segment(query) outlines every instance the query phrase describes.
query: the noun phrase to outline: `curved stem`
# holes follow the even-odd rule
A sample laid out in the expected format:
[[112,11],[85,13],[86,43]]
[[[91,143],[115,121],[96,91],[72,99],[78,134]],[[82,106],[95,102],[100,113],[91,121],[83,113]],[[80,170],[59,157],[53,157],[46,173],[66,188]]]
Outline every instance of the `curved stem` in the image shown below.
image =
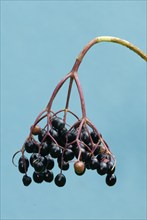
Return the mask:
[[75,72],[74,77],[74,79],[76,83],[78,90],[80,98],[82,113],[82,118],[86,118],[86,109],[85,104],[84,97],[81,85],[80,84],[80,83],[77,72]]
[[67,111],[69,104],[69,103],[71,92],[73,82],[73,78],[71,76],[69,84],[67,97],[66,102],[64,114],[64,118],[63,121],[66,122]]
[[50,99],[48,103],[46,108],[48,113],[49,112],[50,112],[53,101],[55,98],[58,92],[62,86],[71,75],[71,72],[65,76],[58,84],[54,90]]
[[72,70],[77,72],[81,62],[83,58],[87,52],[94,44],[102,42],[110,42],[119,44],[128,48],[137,54],[146,61],[147,61],[147,54],[146,54],[141,50],[137,47],[131,43],[127,41],[116,37],[108,36],[100,36],[95,38],[86,45],[83,49],[78,56],[72,69]]

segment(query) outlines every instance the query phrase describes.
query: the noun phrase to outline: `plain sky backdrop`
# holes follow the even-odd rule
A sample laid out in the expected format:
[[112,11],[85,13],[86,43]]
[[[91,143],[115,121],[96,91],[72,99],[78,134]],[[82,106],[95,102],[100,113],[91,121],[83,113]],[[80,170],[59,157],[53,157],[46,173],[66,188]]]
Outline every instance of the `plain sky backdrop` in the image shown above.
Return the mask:
[[[79,75],[84,92],[88,116],[102,134],[109,145],[117,160],[116,174],[118,183],[113,187],[108,187],[105,183],[105,178],[100,176],[95,171],[87,171],[81,178],[74,173],[72,163],[69,171],[64,172],[67,179],[65,187],[59,188],[53,183],[32,184],[28,187],[22,186],[22,176],[12,164],[11,160],[12,156],[22,145],[29,132],[30,127],[41,110],[44,109],[54,88],[61,78],[70,71],[77,55],[85,45],[96,36],[109,35],[120,37],[129,41],[146,51],[147,34],[146,30],[147,2],[141,0],[133,1],[6,1],[2,0],[1,5],[1,110],[1,220],[21,220],[74,219],[143,220],[147,219],[146,210],[146,110],[146,65],[145,61],[128,49],[116,44],[102,43],[91,48],[83,61],[79,70]],[[70,109],[80,115],[80,106],[75,92],[72,97]],[[55,110],[63,108],[64,98],[67,91],[63,88],[63,92],[56,102]],[[56,167],[53,172],[57,175],[58,171]]]

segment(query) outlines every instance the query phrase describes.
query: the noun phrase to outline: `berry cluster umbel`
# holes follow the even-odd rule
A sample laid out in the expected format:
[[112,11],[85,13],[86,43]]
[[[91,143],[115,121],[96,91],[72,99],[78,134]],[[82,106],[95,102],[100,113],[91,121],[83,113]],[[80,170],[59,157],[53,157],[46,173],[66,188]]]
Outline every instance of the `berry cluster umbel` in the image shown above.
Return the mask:
[[[54,113],[46,114],[41,118],[48,117],[48,126],[42,128],[36,123],[31,127],[31,131],[29,136],[26,140],[21,150],[14,154],[13,159],[18,152],[21,152],[22,154],[18,161],[18,168],[19,172],[23,174],[22,181],[25,186],[31,185],[32,180],[37,183],[41,183],[44,181],[49,183],[53,181],[59,187],[65,186],[66,181],[66,176],[62,173],[70,168],[70,164],[74,163],[74,170],[76,175],[80,176],[84,174],[88,170],[95,170],[97,174],[102,175],[106,175],[106,181],[107,185],[112,186],[116,183],[115,169],[116,161],[109,148],[102,136],[93,126],[90,121],[85,122],[85,120],[78,119],[74,125],[72,126],[67,125],[62,118],[58,117],[58,113]],[[60,170],[60,172],[54,177],[53,169],[56,162]],[[28,170],[31,165],[33,169],[32,177],[28,175]],[[25,154],[29,155],[29,159]],[[39,118],[38,122],[41,120]]]

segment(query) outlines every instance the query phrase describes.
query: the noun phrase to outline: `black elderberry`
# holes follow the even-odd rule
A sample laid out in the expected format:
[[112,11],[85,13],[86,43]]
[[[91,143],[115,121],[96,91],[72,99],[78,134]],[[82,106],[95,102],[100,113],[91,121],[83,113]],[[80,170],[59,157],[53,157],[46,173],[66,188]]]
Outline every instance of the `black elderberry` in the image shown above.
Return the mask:
[[64,147],[66,143],[66,137],[67,131],[68,131],[66,127],[65,127],[62,129],[58,130],[58,144]]
[[94,131],[92,131],[91,134],[92,139],[94,143],[97,143],[99,139],[98,134]]
[[90,143],[90,139],[89,135],[87,131],[83,130],[81,133],[81,139],[85,144],[89,144]]
[[25,145],[25,149],[27,153],[33,153],[38,152],[38,145],[33,142],[35,141],[31,140],[28,140],[26,141],[24,147]]
[[63,120],[57,117],[53,117],[52,121],[52,125],[54,128],[59,130],[64,128],[65,127],[65,123],[62,121]]
[[23,162],[27,165],[25,166],[29,166],[29,161],[27,157],[23,155],[23,156],[20,157],[18,163]]
[[64,152],[64,159],[66,162],[72,160],[74,157],[74,152],[70,149],[66,149]]
[[54,158],[58,158],[60,156],[61,152],[61,150],[59,146],[53,143],[52,144],[50,151],[50,155]]
[[65,185],[66,181],[66,177],[61,173],[57,175],[54,180],[56,185],[59,187],[63,187]]
[[45,170],[45,167],[42,161],[38,161],[38,160],[34,162],[34,168],[36,172],[41,172]]
[[105,162],[101,162],[100,164],[99,162],[99,165],[97,169],[98,174],[103,175],[107,173],[108,168],[106,163]]
[[29,162],[27,158],[23,156],[21,157],[20,158],[18,162],[18,168],[19,172],[24,173],[26,173],[28,169],[29,165]]
[[22,179],[23,184],[26,186],[30,185],[32,181],[31,177],[27,176],[27,174],[25,174]]
[[94,156],[92,156],[90,162],[90,168],[93,170],[98,168],[99,164],[98,159]]
[[33,174],[33,178],[34,182],[38,183],[42,183],[44,179],[44,177],[43,173],[39,173],[35,172]]
[[[44,141],[42,142],[46,142],[50,144],[52,141],[51,137],[48,135],[47,136],[47,131],[44,129],[42,129],[38,135],[38,139],[40,142]],[[46,137],[45,138],[45,136],[46,136]]]
[[113,174],[115,171],[114,163],[111,161],[110,160],[107,164],[107,169],[108,167],[107,173],[109,174]]
[[116,182],[117,179],[116,178],[115,174],[107,174],[106,179],[106,184],[109,186],[113,186]]
[[34,166],[34,164],[33,164],[36,159],[42,156],[38,153],[33,153],[30,158],[30,162],[31,166]]
[[52,129],[50,129],[50,132],[49,132],[53,138],[57,141],[58,141],[58,134],[56,130]]
[[69,143],[74,141],[75,139],[76,141],[77,131],[78,130],[73,129],[69,131],[67,136],[68,142]]
[[60,160],[58,160],[58,164],[59,168],[65,171],[69,169],[69,163],[65,161],[62,159]]
[[49,170],[45,170],[43,174],[43,177],[44,181],[48,182],[52,182],[54,177],[54,176],[53,172]]
[[48,143],[46,142],[44,142],[41,144],[41,148],[40,153],[43,157],[44,156],[48,155],[50,151],[50,147]]
[[85,161],[87,156],[87,152],[83,144],[81,142],[80,147],[80,148],[77,146],[74,152],[76,157],[77,159],[80,153],[81,154],[80,159],[83,161]]
[[52,159],[50,155],[48,155],[46,156],[45,157],[47,161],[46,169],[51,170],[52,170],[54,166],[54,162],[53,157]]

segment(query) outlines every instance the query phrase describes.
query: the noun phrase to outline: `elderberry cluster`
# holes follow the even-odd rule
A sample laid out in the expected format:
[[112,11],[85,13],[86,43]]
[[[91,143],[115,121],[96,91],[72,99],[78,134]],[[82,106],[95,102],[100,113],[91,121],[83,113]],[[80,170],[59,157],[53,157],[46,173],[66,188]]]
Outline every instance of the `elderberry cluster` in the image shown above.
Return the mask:
[[[71,163],[74,162],[74,170],[76,174],[80,176],[84,174],[86,170],[94,170],[100,175],[106,175],[106,185],[112,186],[116,183],[115,168],[115,159],[110,150],[108,146],[101,135],[92,127],[88,125],[83,123],[81,127],[81,119],[71,127],[64,122],[62,118],[57,117],[55,114],[50,117],[50,126],[46,126],[42,128],[38,125],[33,125],[31,128],[31,135],[27,139],[24,144],[21,150],[22,154],[18,161],[18,171],[24,174],[22,180],[24,185],[27,186],[33,181],[37,183],[41,183],[44,181],[49,183],[53,181],[59,187],[64,186],[66,182],[66,178],[63,172],[69,169]],[[53,169],[56,162],[60,170],[60,172],[54,177]],[[30,165],[33,169],[32,177],[27,174]],[[25,155],[24,155],[26,151],[30,157],[29,159]],[[14,158],[16,154],[12,157]]]

